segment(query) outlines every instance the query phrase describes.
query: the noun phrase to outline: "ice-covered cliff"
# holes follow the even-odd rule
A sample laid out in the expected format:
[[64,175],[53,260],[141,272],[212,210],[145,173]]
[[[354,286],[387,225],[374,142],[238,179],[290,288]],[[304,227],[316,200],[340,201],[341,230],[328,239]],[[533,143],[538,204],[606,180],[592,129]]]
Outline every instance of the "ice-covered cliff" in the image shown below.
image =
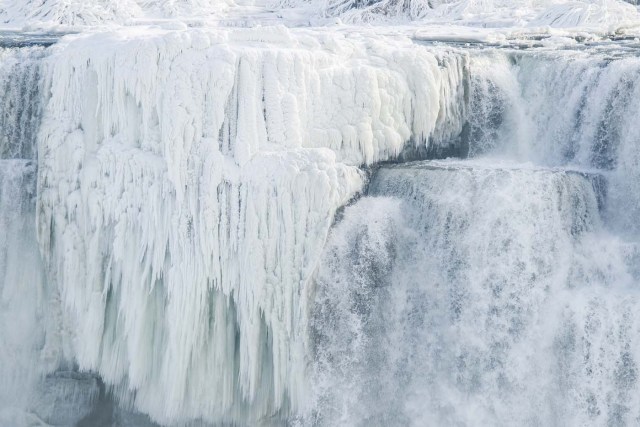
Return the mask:
[[123,39],[119,33],[72,37],[52,48],[44,67],[44,91],[48,94],[39,139],[38,237],[50,280],[59,290],[71,344],[69,355],[82,370],[95,371],[138,409],[161,421],[260,419],[302,409],[306,388],[304,372],[308,350],[306,323],[310,282],[335,212],[363,187],[363,175],[358,166],[393,158],[407,145],[433,146],[460,132],[464,90],[462,82],[466,56],[417,47],[407,39],[351,39],[333,33],[264,29],[169,32],[158,31]]

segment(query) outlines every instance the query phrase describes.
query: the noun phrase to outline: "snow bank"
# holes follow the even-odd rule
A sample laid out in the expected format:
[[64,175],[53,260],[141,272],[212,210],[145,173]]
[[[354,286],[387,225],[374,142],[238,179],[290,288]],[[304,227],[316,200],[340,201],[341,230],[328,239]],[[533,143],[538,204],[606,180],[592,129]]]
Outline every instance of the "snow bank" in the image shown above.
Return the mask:
[[544,26],[563,27],[596,26],[612,27],[640,21],[637,9],[633,6],[620,0],[587,0],[573,1],[551,0],[530,0],[519,2],[508,0],[412,0],[408,1],[394,0],[371,0],[367,1],[351,0],[328,0],[323,11],[326,15],[339,17],[348,22],[356,23],[369,22],[385,22],[392,21],[401,22],[409,20],[426,22],[452,22],[466,25],[500,27]]
[[98,26],[109,24],[127,24],[136,19],[152,19],[206,17],[217,16],[229,6],[233,4],[233,0],[83,0],[4,0],[0,6],[0,16],[5,24],[15,27],[55,28],[61,26],[65,29]]
[[588,2],[584,1],[563,3],[551,6],[543,11],[532,21],[532,25],[546,25],[554,27],[606,26],[607,27],[618,26],[633,22],[638,23],[639,16],[636,8],[630,4],[619,1],[609,0],[601,0]]
[[43,25],[48,26],[60,25],[77,26],[85,26],[97,25],[111,21],[117,21],[121,22],[140,13],[140,9],[133,0],[120,0],[116,1],[102,0],[85,1],[79,0],[69,0],[65,1],[59,0],[5,0],[0,7],[0,16],[4,22],[16,26],[28,25],[33,26]]
[[199,25],[206,23],[213,25],[252,26],[259,22],[266,24],[280,23],[288,26],[313,25],[325,25],[333,22],[322,18],[336,18],[349,23],[384,23],[405,24],[412,20],[422,23],[454,23],[468,26],[491,27],[528,27],[532,26],[573,27],[595,26],[606,29],[640,23],[637,8],[622,0],[526,0],[517,2],[512,0],[162,0],[158,1],[152,0],[5,0],[0,5],[0,17],[6,26],[14,27],[38,28],[66,30],[108,25],[129,25],[165,19],[194,21]]
[[358,166],[395,157],[408,142],[425,144],[459,129],[455,96],[461,96],[464,56],[437,56],[405,39],[356,39],[328,33],[264,28],[253,30],[222,30],[146,33],[137,31],[71,37],[54,48],[45,68],[45,87],[50,93],[40,134],[38,227],[40,243],[51,278],[58,287],[70,329],[74,330],[73,351],[80,368],[97,372],[138,409],[167,424],[200,418],[210,421],[260,419],[300,409],[303,403],[309,282],[318,260],[335,211],[360,190],[364,180]]

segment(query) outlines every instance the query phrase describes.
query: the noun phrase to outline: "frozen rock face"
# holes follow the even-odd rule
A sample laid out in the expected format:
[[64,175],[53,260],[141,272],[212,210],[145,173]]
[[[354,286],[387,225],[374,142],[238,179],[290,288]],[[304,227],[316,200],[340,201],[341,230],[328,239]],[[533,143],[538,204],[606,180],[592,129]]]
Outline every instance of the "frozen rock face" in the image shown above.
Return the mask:
[[30,407],[32,413],[47,424],[57,426],[71,426],[75,425],[90,414],[101,390],[96,376],[69,371],[59,371],[45,377],[38,387]]
[[127,40],[115,34],[76,37],[58,46],[47,60],[45,83],[48,99],[40,133],[38,233],[50,280],[60,292],[65,321],[73,333],[71,354],[81,370],[95,371],[125,401],[166,425],[193,420],[254,422],[302,411],[306,389],[304,372],[308,347],[306,326],[309,285],[335,212],[361,189],[364,180],[358,166],[392,158],[408,144],[437,144],[443,136],[457,133],[461,125],[457,96],[463,97],[462,73],[465,55],[434,54],[405,40],[351,40],[338,36],[277,29],[159,33]]

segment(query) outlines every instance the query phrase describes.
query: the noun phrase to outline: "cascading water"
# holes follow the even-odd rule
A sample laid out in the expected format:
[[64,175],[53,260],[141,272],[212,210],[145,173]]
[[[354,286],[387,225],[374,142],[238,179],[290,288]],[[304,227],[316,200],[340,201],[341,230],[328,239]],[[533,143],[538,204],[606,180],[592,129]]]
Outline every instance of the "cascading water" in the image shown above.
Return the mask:
[[472,159],[464,161],[436,161],[383,166],[374,173],[366,196],[347,208],[331,234],[318,272],[313,327],[316,352],[315,385],[317,416],[328,425],[633,425],[640,417],[638,394],[638,365],[640,358],[640,252],[638,242],[640,146],[637,123],[640,62],[630,50],[597,48],[589,50],[505,52],[501,49],[471,52],[468,144]]
[[35,133],[42,100],[38,93],[39,79],[38,64],[44,49],[36,47],[23,49],[3,48],[0,52],[0,158],[0,269],[1,320],[0,325],[0,381],[3,385],[0,389],[0,401],[4,402],[2,415],[9,416],[7,410],[22,409],[28,406],[30,394],[42,371],[33,368],[39,362],[38,353],[45,341],[43,325],[39,318],[43,315],[42,307],[47,297],[44,286],[44,277],[35,237],[35,210],[36,184]]
[[60,359],[64,332],[59,320],[59,308],[57,292],[47,285],[46,276],[36,240],[37,155],[36,140],[44,101],[41,91],[41,64],[47,50],[38,44],[50,44],[47,38],[31,41],[2,39],[3,44],[8,46],[0,49],[0,237],[0,344],[0,425],[13,426],[50,424],[55,425],[72,425],[89,414],[98,391],[98,383],[94,377],[66,370],[70,364]]
[[315,325],[319,358],[317,373],[321,399],[321,414],[330,414],[326,424],[363,425],[373,424],[438,425],[570,425],[636,418],[635,388],[638,352],[638,297],[628,265],[633,261],[631,248],[602,229],[598,205],[601,178],[582,173],[509,166],[503,168],[476,163],[441,162],[384,167],[376,173],[367,197],[346,210],[343,220],[335,228],[319,273]]

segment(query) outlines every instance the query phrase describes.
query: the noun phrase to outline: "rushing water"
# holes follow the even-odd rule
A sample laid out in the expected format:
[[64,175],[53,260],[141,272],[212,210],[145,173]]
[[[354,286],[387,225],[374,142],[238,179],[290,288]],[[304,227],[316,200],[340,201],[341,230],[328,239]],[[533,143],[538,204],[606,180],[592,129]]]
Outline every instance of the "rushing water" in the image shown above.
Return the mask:
[[348,208],[332,232],[318,273],[313,325],[316,353],[314,376],[317,416],[327,425],[635,425],[640,418],[638,395],[638,364],[640,360],[640,255],[638,240],[640,204],[640,61],[631,50],[594,48],[559,51],[540,49],[519,52],[497,49],[470,52],[467,143],[471,159],[460,161],[423,162],[384,166],[375,171],[367,195]]
[[599,210],[601,177],[588,174],[515,165],[500,167],[478,163],[443,162],[410,164],[383,168],[375,174],[368,196],[348,208],[333,233],[319,273],[315,320],[321,405],[329,415],[328,424],[367,425],[569,425],[618,423],[638,416],[635,393],[640,323],[637,314],[640,302],[632,266],[637,263],[638,249],[604,230]]
[[42,112],[43,97],[41,91],[40,68],[52,38],[43,36],[28,37],[15,34],[1,34],[0,39],[0,106],[0,237],[0,336],[0,426],[39,425],[44,422],[56,425],[72,425],[90,412],[98,390],[97,380],[90,376],[66,371],[70,364],[61,360],[61,335],[56,292],[47,283],[36,237],[37,161],[36,139]]
[[44,345],[43,303],[46,298],[42,271],[35,234],[36,169],[35,160],[35,134],[39,117],[41,99],[38,93],[38,62],[42,55],[42,47],[21,49],[7,48],[0,49],[0,234],[0,319],[0,383],[0,400],[3,404],[1,415],[8,417],[11,409],[20,410],[27,406],[40,374],[38,352]]

